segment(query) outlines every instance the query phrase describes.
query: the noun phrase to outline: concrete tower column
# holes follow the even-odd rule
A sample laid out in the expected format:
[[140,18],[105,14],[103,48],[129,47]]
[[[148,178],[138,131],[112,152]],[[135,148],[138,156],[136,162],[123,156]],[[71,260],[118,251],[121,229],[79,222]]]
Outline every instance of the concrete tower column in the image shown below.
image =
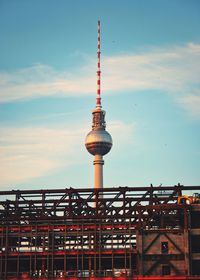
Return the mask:
[[[106,131],[105,112],[102,108],[101,103],[101,81],[100,58],[100,21],[98,21],[98,45],[97,56],[98,60],[97,65],[97,83],[96,104],[96,108],[92,112],[93,118],[92,125],[92,129],[87,135],[85,140],[85,144],[87,151],[95,157],[93,162],[94,166],[94,189],[97,190],[103,189],[103,167],[104,163],[103,156],[107,154],[110,150],[112,146],[112,138],[110,134]],[[96,205],[98,198],[103,198],[103,191],[98,191],[96,197],[94,204],[96,208]]]
[[103,156],[101,155],[95,155],[93,163],[94,165],[94,188],[97,189],[103,188],[103,167],[104,163]]

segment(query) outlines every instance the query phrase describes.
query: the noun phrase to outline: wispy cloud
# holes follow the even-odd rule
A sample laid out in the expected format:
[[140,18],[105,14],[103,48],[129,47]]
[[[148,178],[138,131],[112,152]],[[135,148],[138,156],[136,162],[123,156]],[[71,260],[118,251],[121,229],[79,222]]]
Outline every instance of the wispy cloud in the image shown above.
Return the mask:
[[[102,78],[102,87],[105,92],[110,91],[114,94],[123,90],[135,92],[143,90],[153,89],[160,90],[166,93],[171,94],[178,103],[192,113],[193,116],[199,117],[199,109],[196,105],[196,99],[199,99],[200,93],[199,89],[200,57],[200,44],[189,43],[188,44],[179,46],[169,46],[165,48],[152,48],[140,54],[129,54],[110,57],[104,57],[102,60],[103,67]],[[59,72],[49,66],[37,64],[29,68],[18,70],[11,73],[5,72],[0,72],[0,84],[1,88],[0,97],[0,102],[11,102],[43,96],[73,96],[90,95],[94,93],[96,85],[95,80],[95,69],[96,61],[88,58],[88,64],[77,70],[75,74],[68,71]]]
[[[84,147],[84,138],[88,131],[87,125],[82,124],[79,126],[75,126],[71,127],[67,126],[62,128],[34,127],[9,127],[1,128],[0,145],[0,155],[1,177],[0,187],[4,187],[8,185],[16,184],[30,181],[34,178],[43,177],[64,167],[67,169],[68,166],[74,164],[80,164],[80,161],[84,163],[84,157],[86,161],[86,151]],[[128,135],[129,142],[133,135],[133,127],[120,121],[114,121],[109,124],[109,130],[116,139],[119,138],[118,145],[118,150],[120,147],[120,137],[121,133]],[[125,141],[123,139],[123,146]]]
[[[33,178],[41,176],[59,168],[64,164],[73,163],[73,154],[80,145],[80,139],[83,132],[80,128],[74,129],[70,128],[56,129],[41,127],[32,127],[20,128],[9,127],[1,129],[0,146],[0,154],[1,176],[1,184],[9,184],[22,182]],[[66,162],[66,158],[70,158],[70,162]]]
[[200,91],[199,94],[193,95],[195,94],[186,95],[178,99],[179,104],[187,110],[191,116],[195,118],[195,119],[198,118],[200,119]]
[[37,98],[43,96],[63,95],[70,96],[88,94],[92,94],[92,85],[95,81],[91,82],[91,77],[87,75],[72,74],[65,72],[60,73],[56,71],[51,67],[46,65],[37,64],[33,66],[28,68],[17,70],[11,73],[5,73],[7,72],[0,73],[0,83],[1,89],[0,98],[0,102],[10,102],[29,99],[32,98]]
[[191,43],[184,46],[175,46],[164,49],[152,49],[146,53],[135,55],[128,55],[109,58],[105,59],[105,83],[105,89],[111,90],[128,89],[132,90],[151,89],[159,89],[170,92],[186,91],[185,87],[190,87],[193,85],[199,84],[200,60],[200,45],[196,45]]

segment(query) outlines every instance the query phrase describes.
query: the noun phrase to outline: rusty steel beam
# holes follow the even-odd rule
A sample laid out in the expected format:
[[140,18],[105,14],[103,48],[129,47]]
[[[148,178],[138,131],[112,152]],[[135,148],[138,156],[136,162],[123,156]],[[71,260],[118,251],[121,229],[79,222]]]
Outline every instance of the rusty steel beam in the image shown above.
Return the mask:
[[[73,189],[75,188],[71,188],[59,189],[53,188],[51,189],[43,189],[23,190],[2,191],[0,191],[0,195],[10,195],[29,194],[29,195],[40,194],[44,193],[47,194],[51,194],[70,193],[74,193],[75,190],[78,193],[89,193],[94,192],[94,188],[79,188]],[[122,191],[139,193],[140,192],[145,192],[150,191],[152,187],[128,187],[123,187],[105,188],[102,190],[95,190],[95,193],[99,193],[97,192],[104,193],[112,193]],[[185,186],[178,184],[179,185],[169,186],[165,186],[153,187],[153,191],[174,191],[175,187],[177,190],[188,191],[198,191],[200,190],[200,186]]]

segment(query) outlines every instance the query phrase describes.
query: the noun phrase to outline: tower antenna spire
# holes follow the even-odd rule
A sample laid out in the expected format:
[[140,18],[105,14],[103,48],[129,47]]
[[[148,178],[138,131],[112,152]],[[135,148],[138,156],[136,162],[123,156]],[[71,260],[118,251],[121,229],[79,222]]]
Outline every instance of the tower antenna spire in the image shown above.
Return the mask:
[[97,89],[96,104],[96,108],[101,109],[101,78],[100,61],[100,57],[101,53],[100,48],[100,20],[98,20],[98,34],[97,51]]

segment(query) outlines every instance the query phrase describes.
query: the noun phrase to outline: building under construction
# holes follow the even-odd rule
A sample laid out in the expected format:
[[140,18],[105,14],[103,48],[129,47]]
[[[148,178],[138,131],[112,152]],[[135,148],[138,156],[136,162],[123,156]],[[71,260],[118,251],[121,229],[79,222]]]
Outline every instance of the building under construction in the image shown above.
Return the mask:
[[[171,187],[126,187],[98,189],[75,189],[71,188],[65,189],[13,191],[1,192],[0,210],[0,279],[85,279],[110,279],[119,277],[121,279],[157,279],[156,277],[171,279],[200,279],[200,210],[199,197],[200,187],[184,186],[178,185]],[[188,192],[195,193],[193,196],[183,195]]]
[[90,189],[77,189],[73,188],[44,190],[24,190],[0,191],[0,279],[89,279],[111,279],[115,278],[126,279],[200,279],[200,186],[183,186],[179,185],[168,187],[133,187],[103,188],[103,156],[110,152],[113,143],[111,135],[106,131],[105,112],[101,107],[100,68],[100,22],[98,22],[98,42],[97,87],[96,106],[92,113],[93,117],[92,129],[88,134],[85,141],[85,145],[89,153],[94,156],[94,187]]

